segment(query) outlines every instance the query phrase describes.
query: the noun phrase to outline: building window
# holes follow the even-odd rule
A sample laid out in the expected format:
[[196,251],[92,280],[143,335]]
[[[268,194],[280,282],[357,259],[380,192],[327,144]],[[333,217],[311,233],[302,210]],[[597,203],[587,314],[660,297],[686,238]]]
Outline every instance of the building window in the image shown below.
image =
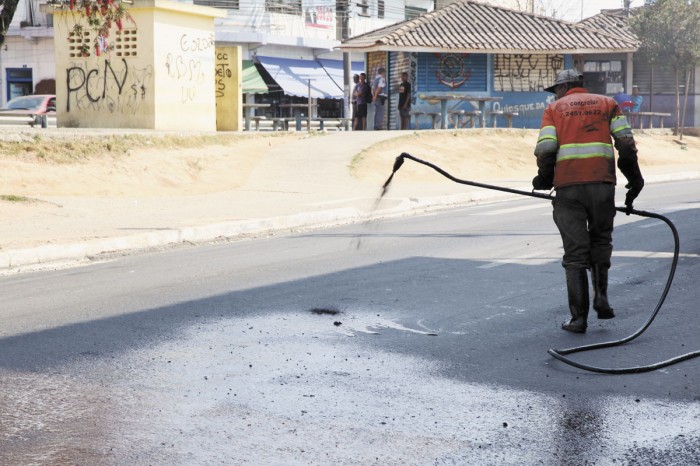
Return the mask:
[[621,60],[595,60],[585,62],[583,71],[584,77],[584,83],[587,89],[592,93],[606,95],[613,95],[621,92],[624,88],[624,74]]
[[370,17],[369,8],[369,0],[357,0],[357,12],[358,16],[366,17]]
[[381,19],[385,18],[385,1],[383,0],[378,0],[377,13],[377,17]]
[[194,4],[197,5],[208,6],[217,8],[228,9],[239,10],[239,6],[240,4],[239,0],[194,0]]
[[427,9],[417,7],[413,6],[406,6],[405,9],[405,19],[408,20],[415,18],[425,13],[427,13]]
[[301,0],[265,0],[265,7],[266,11],[271,12],[293,15],[301,15],[302,9],[302,5]]

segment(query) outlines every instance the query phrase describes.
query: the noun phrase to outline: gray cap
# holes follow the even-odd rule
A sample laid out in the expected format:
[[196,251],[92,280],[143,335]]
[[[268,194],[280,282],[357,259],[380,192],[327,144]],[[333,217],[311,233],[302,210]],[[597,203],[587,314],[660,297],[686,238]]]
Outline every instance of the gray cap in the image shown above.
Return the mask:
[[551,93],[555,93],[555,88],[560,84],[568,83],[573,82],[583,82],[583,75],[574,69],[565,69],[567,70],[560,71],[557,75],[555,81],[553,85],[544,90]]

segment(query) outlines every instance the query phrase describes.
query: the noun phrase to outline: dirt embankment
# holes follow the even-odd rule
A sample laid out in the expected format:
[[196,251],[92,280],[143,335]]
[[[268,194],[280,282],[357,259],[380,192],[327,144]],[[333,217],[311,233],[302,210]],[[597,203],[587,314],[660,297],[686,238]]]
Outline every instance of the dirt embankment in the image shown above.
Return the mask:
[[[5,200],[59,196],[139,197],[193,195],[234,190],[243,183],[254,168],[272,149],[294,140],[311,137],[328,137],[332,142],[332,135],[283,134],[263,133],[252,134],[168,135],[149,133],[89,133],[72,134],[58,130],[53,133],[2,134],[0,142],[0,171],[3,175],[0,193]],[[537,135],[537,130],[472,130],[468,131],[440,131],[396,132],[397,137],[366,148],[349,163],[350,174],[358,179],[380,183],[385,179],[395,157],[403,151],[440,165],[456,176],[476,180],[503,180],[535,176],[536,171],[533,150]],[[680,145],[669,131],[636,133],[642,173],[696,170],[695,165],[700,164],[700,138],[687,136]],[[413,164],[408,164],[402,169],[401,178],[423,183],[442,182],[441,175]]]

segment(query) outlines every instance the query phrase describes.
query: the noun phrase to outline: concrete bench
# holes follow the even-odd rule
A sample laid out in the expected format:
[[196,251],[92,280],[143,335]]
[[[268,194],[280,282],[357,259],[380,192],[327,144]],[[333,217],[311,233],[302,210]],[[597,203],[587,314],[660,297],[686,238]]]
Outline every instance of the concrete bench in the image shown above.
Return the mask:
[[315,117],[310,119],[310,126],[308,117],[301,117],[299,121],[295,116],[290,118],[279,118],[279,125],[283,131],[293,130],[297,131],[304,130],[308,130],[307,125],[313,130],[323,131],[330,130],[336,131],[343,130],[346,122],[351,122],[351,119],[337,117],[323,118]]
[[423,116],[431,118],[431,124],[430,128],[435,129],[439,127],[440,123],[441,113],[437,112],[427,112],[415,111],[410,114],[414,116],[414,128],[419,129],[419,117]]
[[291,118],[286,118],[282,117],[282,118],[275,117],[268,120],[272,122],[272,131],[288,131],[289,127],[289,121],[294,121],[297,119]]
[[654,129],[653,123],[654,117],[658,118],[658,127],[662,129],[664,128],[664,117],[671,117],[671,113],[649,112],[637,112],[635,113],[629,113],[628,116],[630,120],[630,124],[633,128],[638,120],[638,125],[639,129],[644,129],[644,118],[647,117],[648,119],[648,129]]
[[458,110],[449,112],[450,115],[453,122],[453,128],[467,128],[467,119],[469,122],[469,127],[475,128],[479,120],[481,113],[479,110],[473,111]]
[[254,123],[255,127],[255,131],[260,131],[260,125],[261,121],[266,120],[267,120],[267,117],[263,116],[252,116],[251,119]]
[[312,119],[320,121],[320,130],[329,130],[340,131],[346,129],[346,123],[349,130],[352,124],[352,118],[328,117],[324,118]]
[[508,124],[508,128],[512,128],[512,120],[514,116],[518,116],[520,114],[517,112],[509,112],[500,110],[498,111],[491,111],[490,114],[493,119],[493,128],[497,128],[497,120],[498,116],[505,116]]

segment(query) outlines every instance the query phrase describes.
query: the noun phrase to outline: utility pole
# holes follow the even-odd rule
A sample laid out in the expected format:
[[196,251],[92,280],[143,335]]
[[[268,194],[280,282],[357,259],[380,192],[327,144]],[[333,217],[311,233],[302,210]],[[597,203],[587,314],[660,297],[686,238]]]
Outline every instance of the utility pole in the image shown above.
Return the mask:
[[[346,118],[345,123],[345,130],[349,130],[349,123],[351,109],[350,105],[352,88],[351,87],[352,77],[351,56],[349,52],[343,52],[344,86],[344,102],[343,117]],[[337,0],[336,5],[336,13],[341,24],[340,40],[346,40],[349,36],[349,17],[350,11],[349,4],[349,0]]]

